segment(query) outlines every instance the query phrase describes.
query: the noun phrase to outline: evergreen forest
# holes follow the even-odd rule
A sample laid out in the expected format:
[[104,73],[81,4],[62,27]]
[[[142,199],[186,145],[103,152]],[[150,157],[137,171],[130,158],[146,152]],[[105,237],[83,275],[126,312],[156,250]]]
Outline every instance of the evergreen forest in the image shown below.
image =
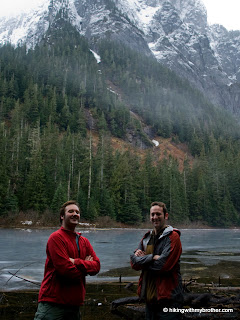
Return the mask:
[[[42,41],[33,49],[27,49],[25,45],[14,48],[9,44],[0,46],[0,217],[30,211],[39,217],[47,211],[53,214],[57,213],[61,204],[69,199],[76,199],[80,204],[82,216],[86,221],[94,221],[100,217],[109,217],[115,221],[136,226],[148,219],[149,206],[152,201],[162,201],[166,203],[172,222],[184,224],[195,222],[204,223],[209,226],[228,227],[240,225],[240,130],[239,118],[227,111],[210,104],[201,93],[168,69],[161,65],[153,58],[142,55],[118,43],[102,40],[95,49],[102,59],[98,64],[87,42],[73,27],[62,21],[57,27],[50,29]],[[179,163],[174,157],[166,156],[157,160],[153,151],[154,147],[143,128],[143,122],[157,135],[163,138],[170,138],[176,145],[181,143],[185,145],[192,160],[186,157],[183,168],[179,169]],[[121,150],[114,147],[112,137],[125,141],[130,131],[144,146],[144,157],[139,151],[142,146],[135,145]],[[109,84],[112,84],[117,91],[109,90]]]

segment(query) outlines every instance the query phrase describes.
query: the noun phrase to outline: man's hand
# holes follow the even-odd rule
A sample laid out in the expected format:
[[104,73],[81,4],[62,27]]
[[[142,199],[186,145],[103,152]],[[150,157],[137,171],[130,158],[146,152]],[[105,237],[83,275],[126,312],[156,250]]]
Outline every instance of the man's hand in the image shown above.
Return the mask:
[[90,255],[88,256],[86,256],[85,260],[89,261],[93,261],[93,257]]
[[153,258],[153,260],[157,260],[161,257],[158,255],[154,255]]
[[135,256],[140,257],[145,255],[147,254],[143,251],[139,249],[137,251],[136,249]]
[[[93,257],[90,255],[88,256],[86,256],[85,260],[89,261],[93,261]],[[74,259],[73,258],[69,258],[69,259],[74,265]]]

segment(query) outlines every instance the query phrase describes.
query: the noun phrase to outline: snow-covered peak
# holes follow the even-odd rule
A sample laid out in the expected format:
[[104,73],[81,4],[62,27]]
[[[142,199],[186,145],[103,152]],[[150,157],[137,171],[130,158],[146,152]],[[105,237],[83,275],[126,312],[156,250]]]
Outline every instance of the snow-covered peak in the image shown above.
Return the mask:
[[190,23],[194,24],[194,22],[198,22],[196,26],[200,26],[204,25],[204,29],[207,24],[207,11],[205,6],[202,0],[140,0],[116,0],[116,5],[122,12],[127,13],[128,17],[133,22],[143,31],[146,33],[151,24],[154,19],[155,14],[162,9],[162,6],[168,3],[174,7],[178,12],[180,18],[183,22]]
[[240,31],[227,31],[224,27],[217,25],[209,26],[207,22],[207,10],[202,0],[75,0],[39,0],[38,6],[20,15],[9,18],[0,18],[0,45],[9,41],[15,45],[26,43],[27,47],[34,47],[43,37],[51,26],[55,27],[56,18],[61,17],[75,26],[79,33],[88,39],[91,47],[96,51],[92,51],[96,59],[101,59],[97,56],[98,40],[106,37],[110,40],[122,43],[132,49],[150,56],[155,56],[158,61],[176,72],[179,76],[187,79],[196,87],[209,97],[212,102],[217,105],[231,106],[233,110],[238,103],[238,98],[231,97],[229,89],[223,95],[224,87],[240,82]]
[[34,7],[26,8],[21,12],[17,15],[13,15],[9,18],[10,17],[4,17],[0,18],[0,44],[8,43],[9,42],[15,46],[26,42],[28,48],[33,47],[40,41],[42,37],[46,32],[54,19],[61,9],[64,12],[68,12],[69,19],[74,26],[80,31],[81,19],[77,12],[75,5],[75,0],[43,0]]
[[148,29],[149,26],[155,14],[162,6],[160,1],[137,0],[136,0],[121,0],[117,2],[117,6],[119,10],[125,13],[127,13],[129,19],[140,29],[146,33],[147,33]]
[[[89,1],[83,0],[38,0],[37,5],[30,8],[25,8],[23,12],[19,15],[8,18],[0,18],[0,43],[9,42],[16,45],[29,39],[29,33],[32,38],[34,31],[40,34],[37,30],[45,32],[59,10],[63,9],[68,12],[69,18],[72,24],[81,32],[82,26],[82,20],[85,10],[89,6],[90,21],[91,23],[105,19],[109,16],[110,12],[106,10],[106,4],[104,0]],[[115,4],[119,11],[148,37],[154,25],[159,22],[159,13],[161,12],[163,5],[169,4],[177,10],[181,20],[187,23],[193,23],[197,21],[196,25],[205,26],[207,21],[206,14],[206,9],[201,0],[127,0],[115,0]],[[33,45],[36,41],[32,41],[29,45]]]
[[[27,42],[27,38],[31,37],[39,32],[38,28],[45,33],[48,27],[48,22],[43,17],[48,14],[48,10],[49,2],[48,0],[43,0],[43,2],[36,7],[27,9],[23,12],[19,13],[18,15],[14,15],[10,17],[2,17],[0,20],[0,44],[3,44],[9,42],[14,45],[17,45],[22,43]],[[33,37],[28,46],[34,46],[36,43]]]

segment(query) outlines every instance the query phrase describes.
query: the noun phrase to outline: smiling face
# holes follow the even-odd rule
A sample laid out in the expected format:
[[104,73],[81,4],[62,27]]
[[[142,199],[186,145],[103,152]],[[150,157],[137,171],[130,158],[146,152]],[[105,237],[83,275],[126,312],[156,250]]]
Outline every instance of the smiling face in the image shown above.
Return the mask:
[[80,211],[77,205],[73,204],[69,204],[71,205],[66,206],[65,210],[65,214],[62,216],[61,217],[62,221],[62,225],[64,229],[74,231],[80,220]]
[[152,222],[155,232],[157,233],[166,227],[166,221],[168,218],[168,212],[167,214],[166,212],[164,217],[163,207],[157,206],[159,205],[155,205],[150,208],[150,221]]

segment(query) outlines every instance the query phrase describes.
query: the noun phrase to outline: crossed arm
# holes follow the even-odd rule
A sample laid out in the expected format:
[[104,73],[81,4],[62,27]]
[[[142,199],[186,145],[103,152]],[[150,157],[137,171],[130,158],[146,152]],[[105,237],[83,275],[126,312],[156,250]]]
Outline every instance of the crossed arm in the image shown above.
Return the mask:
[[100,262],[94,251],[92,247],[89,242],[88,245],[87,256],[83,259],[78,258],[74,259],[69,256],[67,248],[63,240],[59,237],[52,237],[48,242],[47,249],[48,255],[51,260],[54,267],[58,274],[66,278],[71,279],[81,280],[83,276],[88,275],[94,275],[98,273],[100,269]]
[[[139,249],[137,249],[135,253],[134,252],[135,256],[140,257],[142,257],[146,255],[145,251],[143,251]],[[154,255],[152,258],[152,260],[156,260],[160,258],[160,255]]]
[[[89,256],[85,256],[87,257],[83,260],[89,261],[93,261],[93,257],[90,255]],[[75,259],[69,257],[69,259],[74,265],[75,263],[74,264]]]
[[100,270],[100,263],[99,259],[93,249],[88,239],[85,239],[87,249],[86,250],[86,254],[87,254],[85,258],[78,258],[72,259],[74,258],[69,257],[69,259],[73,265],[77,267],[79,269],[85,272],[89,275],[96,275]]
[[167,272],[171,270],[176,264],[179,260],[182,251],[180,239],[178,235],[174,235],[166,239],[162,251],[157,254],[146,254],[142,247],[142,244],[140,244],[139,249],[138,248],[132,256],[131,254],[131,265],[133,269],[138,270],[149,270],[153,272]]

